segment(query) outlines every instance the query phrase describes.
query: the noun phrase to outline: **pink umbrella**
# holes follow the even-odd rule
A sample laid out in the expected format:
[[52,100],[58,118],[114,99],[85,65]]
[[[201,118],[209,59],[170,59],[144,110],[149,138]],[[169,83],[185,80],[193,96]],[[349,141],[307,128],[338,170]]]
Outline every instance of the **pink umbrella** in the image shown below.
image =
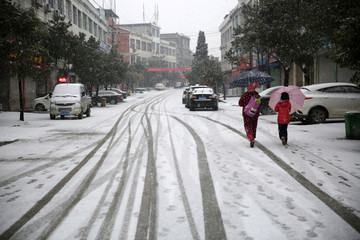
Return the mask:
[[279,102],[282,92],[288,92],[291,105],[291,107],[290,114],[294,113],[294,112],[303,107],[305,96],[298,87],[281,87],[281,88],[277,90],[271,94],[270,99],[268,105],[274,110],[277,103]]

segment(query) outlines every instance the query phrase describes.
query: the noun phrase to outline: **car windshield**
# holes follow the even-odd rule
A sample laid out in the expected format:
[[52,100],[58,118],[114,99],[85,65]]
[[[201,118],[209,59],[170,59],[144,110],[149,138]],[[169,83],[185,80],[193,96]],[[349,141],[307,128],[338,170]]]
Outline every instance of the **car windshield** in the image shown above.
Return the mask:
[[75,86],[72,86],[64,85],[63,86],[59,85],[58,84],[53,93],[53,96],[78,96],[80,92],[79,87]]

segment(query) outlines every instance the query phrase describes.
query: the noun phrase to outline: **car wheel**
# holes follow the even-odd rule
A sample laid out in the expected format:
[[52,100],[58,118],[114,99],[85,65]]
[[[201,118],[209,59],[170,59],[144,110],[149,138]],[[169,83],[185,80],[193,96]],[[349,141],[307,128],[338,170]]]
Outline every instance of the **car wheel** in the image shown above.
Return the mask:
[[65,115],[61,115],[60,117],[61,119],[65,119]]
[[110,103],[114,105],[114,104],[118,104],[117,103],[115,99],[111,99],[110,102]]
[[217,105],[212,108],[216,111],[218,110],[218,106]]
[[326,109],[320,107],[316,107],[311,110],[309,114],[309,121],[312,123],[321,123],[325,121],[327,116],[327,112]]
[[87,117],[90,117],[91,113],[90,106],[88,106],[88,108],[85,114],[86,114]]
[[50,115],[50,119],[53,120],[55,119],[55,115],[51,114]]
[[82,119],[83,117],[83,111],[82,109],[80,114],[78,114],[78,119]]
[[195,107],[191,106],[189,106],[189,110],[191,111],[195,111]]
[[46,110],[44,105],[40,103],[41,104],[37,104],[35,107],[35,110],[38,111],[45,111]]

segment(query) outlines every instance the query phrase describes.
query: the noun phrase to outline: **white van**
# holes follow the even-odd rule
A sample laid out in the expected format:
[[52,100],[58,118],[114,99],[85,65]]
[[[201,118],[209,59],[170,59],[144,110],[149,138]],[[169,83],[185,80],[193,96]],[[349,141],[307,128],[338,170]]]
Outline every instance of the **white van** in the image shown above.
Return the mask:
[[165,90],[165,86],[161,83],[157,83],[155,86],[155,90]]
[[66,115],[77,115],[78,119],[82,119],[84,114],[88,117],[90,117],[91,99],[86,93],[85,88],[83,84],[73,83],[62,83],[64,84],[59,84],[55,86],[51,99],[50,104],[50,119],[55,119],[56,116],[60,115],[61,118],[64,119]]

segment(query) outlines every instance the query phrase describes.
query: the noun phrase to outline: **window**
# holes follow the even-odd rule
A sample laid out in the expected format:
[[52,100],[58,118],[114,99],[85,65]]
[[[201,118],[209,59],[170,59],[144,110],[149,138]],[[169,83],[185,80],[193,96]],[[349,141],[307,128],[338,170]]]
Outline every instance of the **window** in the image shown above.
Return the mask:
[[144,51],[146,51],[146,42],[141,42],[143,52]]
[[99,40],[102,40],[102,30],[100,26],[98,26],[98,36]]
[[131,48],[135,48],[135,40],[131,38],[130,41],[130,46]]
[[319,91],[327,93],[345,93],[345,91],[341,86],[338,86],[334,87],[329,87],[317,90]]
[[95,37],[98,37],[98,30],[97,32],[98,27],[96,23],[94,21],[94,33]]
[[64,15],[64,0],[58,0],[58,9],[60,14]]
[[140,40],[136,40],[136,49],[140,49]]
[[74,5],[73,7],[73,22],[76,26],[77,24],[77,9]]
[[47,3],[51,6],[49,7],[54,8],[54,0],[48,0]]
[[106,39],[106,33],[107,33],[104,29],[102,35],[102,40],[105,41]]
[[89,17],[89,32],[92,33],[93,33],[93,22]]
[[88,30],[88,25],[87,22],[88,24],[87,20],[87,16],[84,12],[83,14],[83,28],[84,30]]
[[151,43],[147,43],[147,51],[150,52],[152,51],[152,44]]
[[66,5],[65,10],[66,8],[66,13],[67,17],[71,20],[70,21],[72,20],[71,15],[72,17],[71,12],[71,2],[68,0],[66,0]]
[[81,17],[82,14],[80,10],[78,10],[78,15],[77,13],[78,17],[78,26],[81,27],[82,26]]
[[360,88],[352,86],[343,86],[343,87],[346,91],[348,93],[356,93],[360,94]]

